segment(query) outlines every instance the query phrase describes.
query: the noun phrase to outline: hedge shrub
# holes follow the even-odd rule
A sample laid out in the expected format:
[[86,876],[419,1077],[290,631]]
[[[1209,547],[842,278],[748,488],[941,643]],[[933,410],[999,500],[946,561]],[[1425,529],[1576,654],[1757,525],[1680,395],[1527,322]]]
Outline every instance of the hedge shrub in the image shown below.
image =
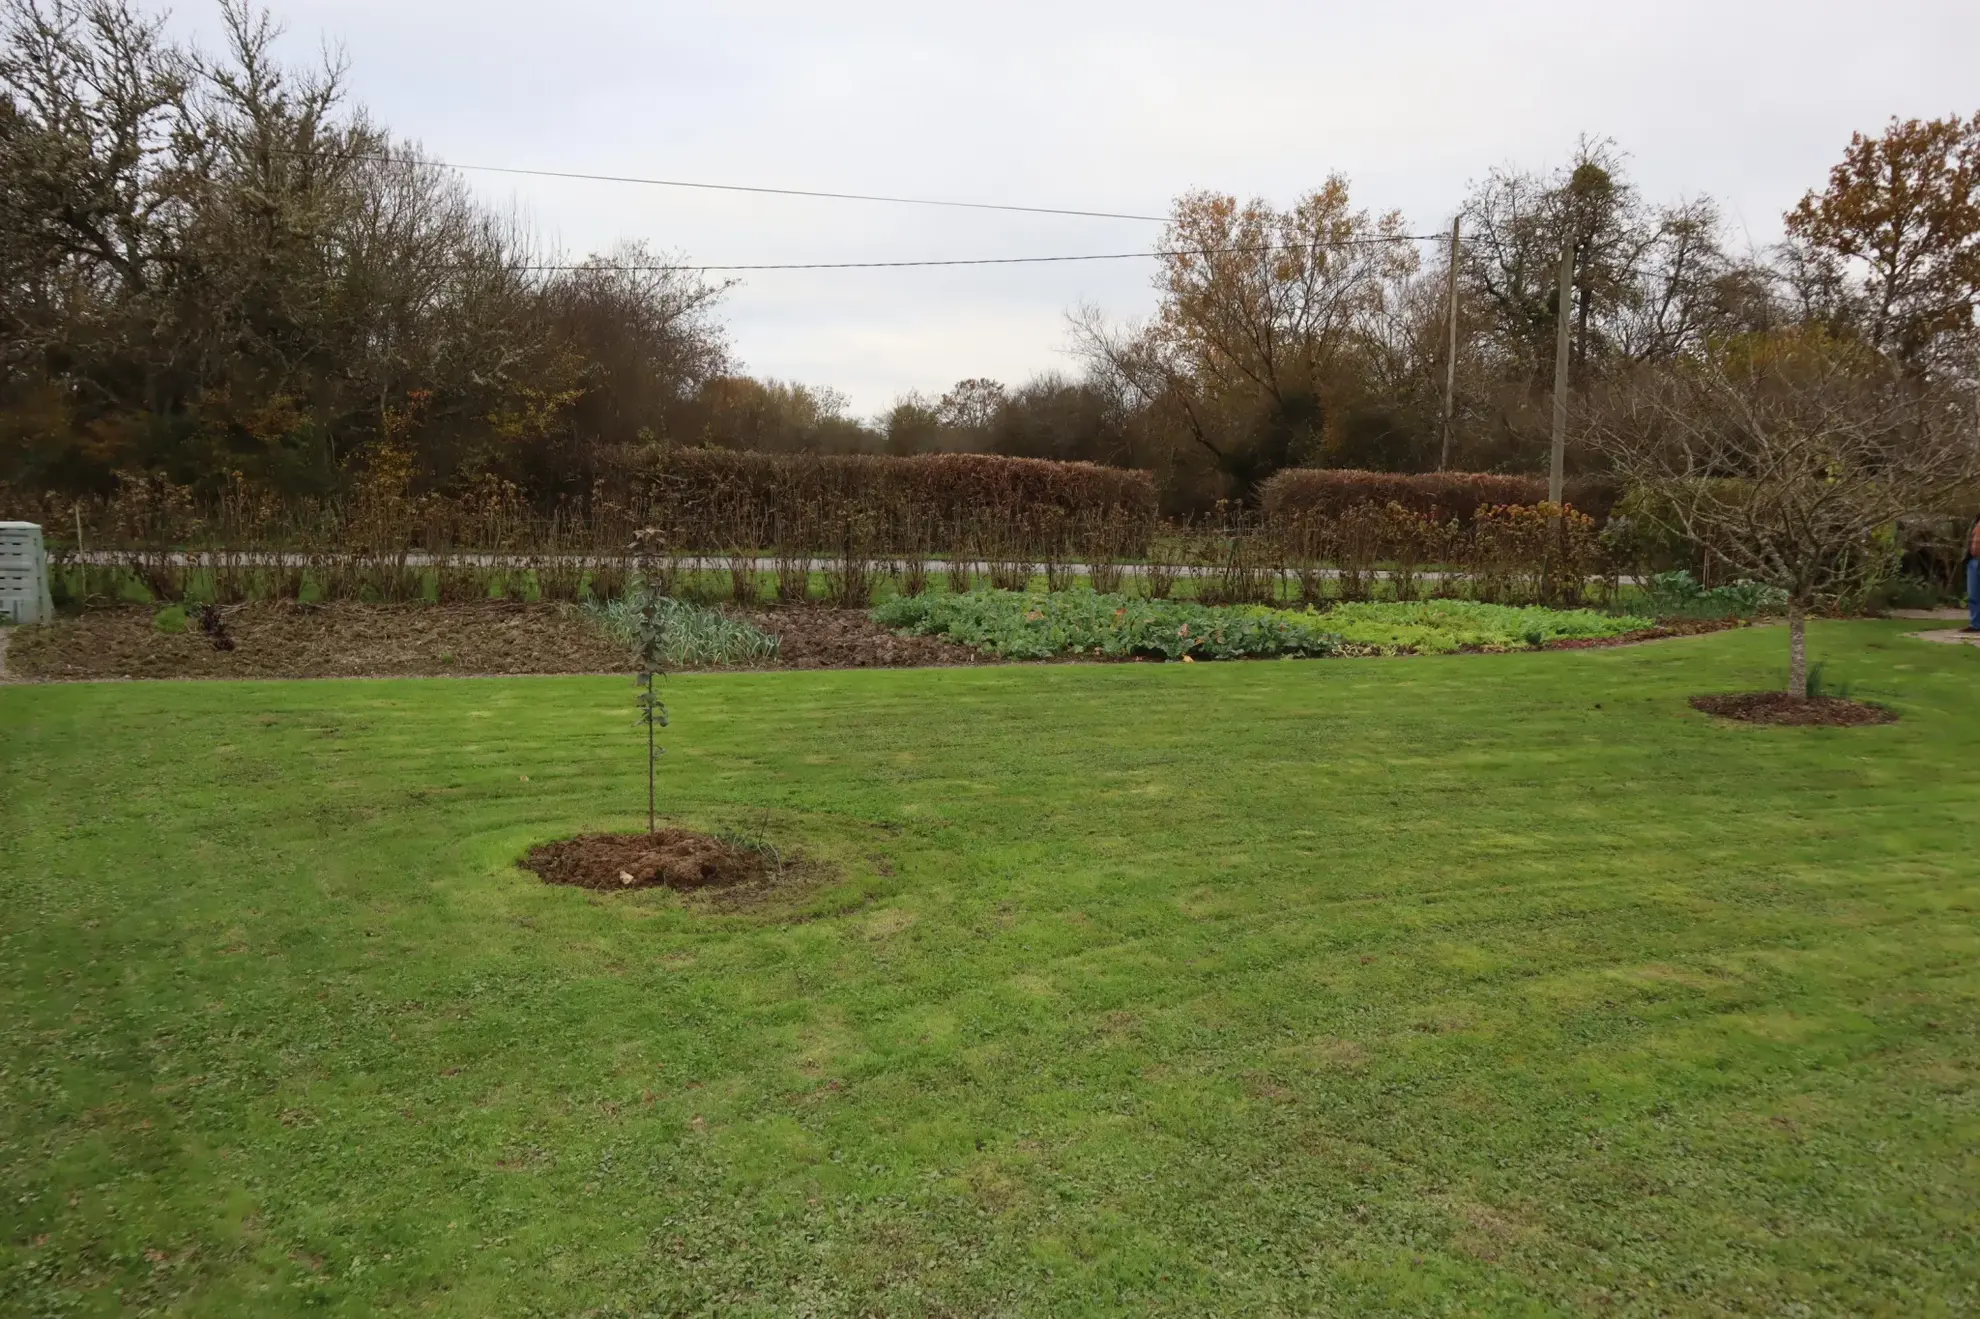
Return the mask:
[[971,526],[1034,530],[1051,525],[1108,521],[1129,550],[1144,547],[1158,515],[1156,489],[1151,472],[1091,464],[961,453],[912,456],[787,454],[675,447],[655,456],[642,473],[651,507],[667,509],[688,543],[727,546],[738,539],[738,520],[757,520],[764,538],[790,539],[812,526],[820,549],[837,548],[833,530],[849,515],[865,519],[876,538],[892,549],[948,548]]
[[[1268,520],[1294,520],[1308,516],[1335,518],[1358,505],[1395,503],[1408,510],[1441,521],[1455,519],[1468,526],[1481,507],[1537,504],[1547,500],[1547,479],[1539,476],[1456,472],[1409,474],[1340,469],[1289,468],[1274,475],[1261,488],[1262,508]],[[1620,495],[1616,483],[1609,478],[1583,477],[1566,482],[1566,502],[1601,523],[1609,517]]]

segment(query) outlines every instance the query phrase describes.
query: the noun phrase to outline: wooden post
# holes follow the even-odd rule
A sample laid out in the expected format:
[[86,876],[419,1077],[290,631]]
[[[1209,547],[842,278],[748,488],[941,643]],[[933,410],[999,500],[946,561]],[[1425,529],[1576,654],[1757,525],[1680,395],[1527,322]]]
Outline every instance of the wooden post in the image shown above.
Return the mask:
[[1458,265],[1460,250],[1461,215],[1453,220],[1449,261],[1447,317],[1448,325],[1447,366],[1442,419],[1442,440],[1438,470],[1443,471],[1449,466],[1454,410],[1454,394],[1456,359],[1458,346]]
[[1563,500],[1565,442],[1567,425],[1570,346],[1570,312],[1574,263],[1574,243],[1571,237],[1563,241],[1558,288],[1556,360],[1553,397],[1552,440],[1549,479],[1549,501],[1558,504]]

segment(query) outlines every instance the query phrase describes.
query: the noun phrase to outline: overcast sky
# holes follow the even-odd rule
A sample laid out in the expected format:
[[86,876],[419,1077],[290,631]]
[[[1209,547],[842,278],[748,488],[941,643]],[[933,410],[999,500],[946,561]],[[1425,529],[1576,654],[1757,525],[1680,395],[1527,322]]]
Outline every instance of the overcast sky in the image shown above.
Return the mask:
[[[1634,0],[1416,0],[1412,3],[1081,3],[639,3],[634,0],[280,0],[291,55],[308,58],[321,41],[344,48],[354,96],[395,131],[445,161],[1161,214],[1178,192],[1200,186],[1284,203],[1338,170],[1362,206],[1400,209],[1419,230],[1445,226],[1468,183],[1498,164],[1545,168],[1562,160],[1582,132],[1615,139],[1650,198],[1710,192],[1756,245],[1776,239],[1782,210],[1822,179],[1855,129],[1875,130],[1890,118],[1980,111],[1980,4],[1973,0]],[[749,372],[841,388],[867,414],[909,388],[937,392],[965,375],[1019,381],[1040,370],[1067,369],[1065,312],[1090,301],[1123,318],[1148,311],[1148,261],[985,269],[754,273],[730,295],[724,311],[736,355]],[[634,236],[700,263],[887,260],[1130,251],[1149,246],[1160,226],[479,175],[469,176],[484,197],[522,208],[547,240],[576,255]],[[176,24],[210,41],[216,10],[200,0],[179,0]]]

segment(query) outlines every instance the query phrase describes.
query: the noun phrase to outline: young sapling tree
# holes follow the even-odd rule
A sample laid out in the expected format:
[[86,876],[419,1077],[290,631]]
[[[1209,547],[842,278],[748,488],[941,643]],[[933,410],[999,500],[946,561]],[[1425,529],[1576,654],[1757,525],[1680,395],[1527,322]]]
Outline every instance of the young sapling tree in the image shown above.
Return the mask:
[[657,832],[657,763],[665,748],[657,743],[657,731],[669,725],[668,709],[659,696],[658,683],[663,676],[667,641],[667,614],[663,606],[664,599],[654,582],[654,566],[660,548],[658,533],[650,529],[639,532],[633,546],[640,564],[639,605],[634,622],[638,722],[645,727],[647,746],[649,835]]

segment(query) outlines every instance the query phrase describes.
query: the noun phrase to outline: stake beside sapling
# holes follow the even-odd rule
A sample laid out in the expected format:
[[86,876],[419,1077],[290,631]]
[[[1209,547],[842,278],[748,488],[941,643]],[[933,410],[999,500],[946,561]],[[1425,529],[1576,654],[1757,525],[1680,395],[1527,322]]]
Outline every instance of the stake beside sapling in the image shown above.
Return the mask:
[[657,762],[665,749],[656,743],[657,730],[669,726],[668,709],[658,695],[657,682],[665,674],[663,669],[666,641],[666,615],[660,606],[663,598],[652,583],[652,569],[660,548],[658,532],[648,528],[637,535],[633,548],[640,562],[640,605],[635,617],[634,644],[637,667],[635,685],[640,691],[635,703],[640,712],[638,722],[647,728],[649,835],[657,832],[656,785]]

